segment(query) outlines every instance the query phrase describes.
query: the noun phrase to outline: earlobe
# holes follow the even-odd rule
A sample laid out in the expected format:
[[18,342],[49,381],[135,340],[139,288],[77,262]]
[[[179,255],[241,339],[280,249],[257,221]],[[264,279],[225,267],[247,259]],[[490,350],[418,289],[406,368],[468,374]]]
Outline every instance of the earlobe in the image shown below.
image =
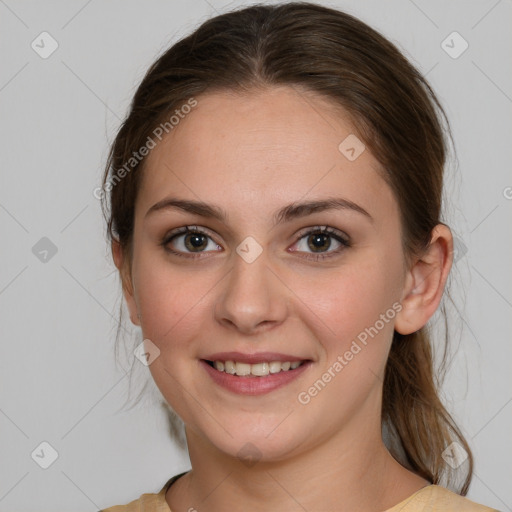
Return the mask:
[[422,328],[432,316],[436,310],[441,300],[446,282],[451,268],[453,256],[453,239],[450,229],[445,224],[438,224],[432,231],[431,241],[425,252],[413,263],[406,276],[402,300],[401,301],[402,309],[396,317],[395,330],[401,334],[410,334]]
[[129,263],[126,259],[123,249],[119,241],[113,239],[111,249],[114,262],[119,272],[122,284],[123,294],[125,300],[129,311],[131,322],[135,325],[140,326],[140,315],[138,312],[138,308],[135,299],[134,290],[130,273],[130,267]]

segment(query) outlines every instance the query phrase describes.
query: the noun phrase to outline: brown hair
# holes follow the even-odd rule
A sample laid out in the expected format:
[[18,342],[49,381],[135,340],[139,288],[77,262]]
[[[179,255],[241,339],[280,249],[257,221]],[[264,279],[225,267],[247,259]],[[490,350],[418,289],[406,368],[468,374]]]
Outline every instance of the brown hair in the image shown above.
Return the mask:
[[[203,23],[195,32],[176,43],[156,60],[147,72],[134,96],[129,113],[111,146],[103,182],[103,189],[109,192],[103,203],[110,238],[119,241],[124,251],[130,254],[134,222],[134,209],[144,158],[126,171],[126,164],[137,150],[145,145],[157,127],[168,120],[173,111],[201,94],[217,90],[245,92],[260,88],[284,85],[317,93],[349,113],[359,136],[383,166],[385,178],[394,193],[400,208],[403,237],[404,253],[408,259],[422,252],[430,242],[432,229],[440,222],[444,167],[448,148],[446,135],[450,133],[449,124],[442,107],[428,83],[392,43],[357,18],[334,9],[304,2],[294,2],[275,6],[256,5],[222,14]],[[426,327],[414,333],[405,336],[395,332],[386,368],[383,386],[382,425],[392,437],[388,447],[395,458],[432,483],[440,483],[442,478],[451,478],[452,472],[441,454],[452,441],[457,441],[468,453],[465,476],[457,492],[467,494],[473,471],[473,458],[468,443],[439,398],[440,376],[435,371],[431,344]],[[124,166],[125,170],[121,180],[116,172]]]

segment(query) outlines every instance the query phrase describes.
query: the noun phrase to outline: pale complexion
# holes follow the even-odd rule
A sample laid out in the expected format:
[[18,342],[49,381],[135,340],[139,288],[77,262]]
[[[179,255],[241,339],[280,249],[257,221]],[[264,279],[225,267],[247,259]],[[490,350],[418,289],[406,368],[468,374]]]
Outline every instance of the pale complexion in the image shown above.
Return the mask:
[[[166,499],[173,512],[191,509],[216,511],[385,511],[429,483],[395,462],[381,439],[381,402],[382,380],[394,329],[406,335],[419,329],[431,318],[439,303],[451,264],[452,240],[448,227],[439,224],[434,230],[430,250],[407,266],[402,247],[398,202],[378,172],[381,167],[368,148],[353,162],[339,152],[339,143],[356,130],[323,99],[285,86],[247,94],[211,93],[197,98],[199,104],[149,155],[136,205],[132,260],[113,244],[114,259],[123,276],[124,292],[132,320],[162,352],[149,368],[162,394],[185,422],[192,471],[169,488]],[[260,396],[238,395],[217,386],[199,364],[199,359],[218,351],[279,352],[314,361],[311,367],[289,385]],[[403,308],[306,406],[298,402],[298,394],[308,389],[350,346],[353,340],[397,302]],[[366,211],[368,215],[351,208],[324,210],[273,225],[273,214],[287,204],[330,198],[345,198]],[[228,218],[220,220],[166,207],[148,213],[152,206],[170,197],[207,203],[223,209]],[[166,252],[161,242],[173,229],[195,225],[208,232],[203,249],[194,252],[183,233],[167,245],[189,257],[179,257]],[[330,235],[325,239],[323,252],[314,252],[304,230],[328,225],[350,242],[347,248]],[[260,257],[248,264],[235,250],[250,235],[263,248]],[[236,457],[248,441],[258,448],[262,458],[250,468]],[[306,259],[321,254],[331,256],[323,260]]]

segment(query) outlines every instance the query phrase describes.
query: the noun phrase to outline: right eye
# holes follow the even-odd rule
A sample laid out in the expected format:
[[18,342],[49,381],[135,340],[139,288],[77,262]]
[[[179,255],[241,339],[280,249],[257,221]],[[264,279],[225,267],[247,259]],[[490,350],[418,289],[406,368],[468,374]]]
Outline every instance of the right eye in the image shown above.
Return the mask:
[[186,226],[172,231],[165,236],[161,243],[165,250],[170,253],[182,257],[186,257],[194,259],[201,256],[196,256],[193,254],[200,254],[207,251],[209,242],[208,239],[210,239],[213,250],[221,248],[211,237],[207,232],[196,226]]

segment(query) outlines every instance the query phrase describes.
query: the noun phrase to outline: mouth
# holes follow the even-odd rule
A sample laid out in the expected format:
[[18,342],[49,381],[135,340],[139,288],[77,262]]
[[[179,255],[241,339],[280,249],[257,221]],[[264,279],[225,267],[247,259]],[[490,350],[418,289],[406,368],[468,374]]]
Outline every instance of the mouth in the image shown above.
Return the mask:
[[213,361],[209,360],[202,360],[207,364],[219,372],[223,372],[227,374],[242,377],[265,377],[283,372],[287,372],[295,370],[311,360],[285,361],[266,361],[254,363],[248,363],[229,360],[217,360]]
[[254,355],[245,357],[246,361],[238,361],[234,358],[230,359],[219,355],[211,359],[199,359],[200,365],[210,377],[212,383],[232,393],[239,395],[263,395],[288,385],[299,378],[312,367],[313,361],[309,359],[305,360],[285,360],[289,357],[281,357],[280,361],[271,357],[267,360],[256,359]]

